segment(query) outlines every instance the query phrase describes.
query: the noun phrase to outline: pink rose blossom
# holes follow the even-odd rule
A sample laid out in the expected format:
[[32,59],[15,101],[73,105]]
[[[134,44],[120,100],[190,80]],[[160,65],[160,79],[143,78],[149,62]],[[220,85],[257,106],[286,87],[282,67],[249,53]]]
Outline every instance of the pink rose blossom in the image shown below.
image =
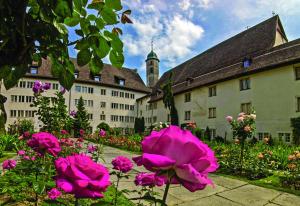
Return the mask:
[[89,153],[95,153],[93,152],[97,151],[97,147],[93,145],[88,145],[87,149]]
[[244,131],[247,132],[251,132],[251,127],[248,125],[244,127]]
[[102,198],[105,191],[110,184],[109,177],[109,173],[107,169],[103,165],[96,163],[88,156],[84,154],[75,154],[65,158],[59,157],[55,162],[56,172],[57,170],[56,183],[57,187],[68,193],[74,194],[76,198]]
[[242,112],[238,114],[238,117],[241,117],[245,115],[245,114],[246,113]]
[[63,94],[65,94],[66,90],[64,87],[61,87],[60,89],[60,93]]
[[35,81],[32,89],[35,94],[37,94],[41,92],[43,92],[43,85],[41,81]]
[[250,114],[250,118],[254,120],[256,119],[256,115],[254,114]]
[[82,136],[83,136],[85,132],[83,129],[80,129],[79,133],[81,137]]
[[105,137],[106,135],[106,131],[102,129],[100,129],[99,134],[100,137]]
[[51,83],[44,83],[42,86],[43,90],[49,90],[51,87]]
[[239,116],[237,119],[238,122],[243,122],[244,121],[244,117],[243,116]]
[[133,164],[130,159],[126,158],[128,157],[121,156],[119,156],[115,158],[112,161],[113,169],[119,170],[120,171],[124,173],[126,173],[133,169]]
[[23,160],[30,160],[30,158],[27,154],[26,156],[23,156]]
[[19,150],[17,154],[20,156],[22,156],[26,154],[27,153],[23,150]]
[[233,121],[233,117],[231,116],[227,116],[226,118],[227,122],[231,123]]
[[60,133],[63,135],[67,135],[68,133],[69,132],[65,130],[61,130]]
[[48,197],[52,200],[54,200],[61,196],[61,192],[56,188],[52,188],[48,193]]
[[2,167],[4,171],[5,169],[8,170],[15,168],[17,164],[15,160],[5,160],[4,162],[3,160]]
[[77,113],[77,112],[73,110],[70,112],[70,116],[75,117]]
[[161,176],[159,176],[154,173],[141,173],[137,174],[134,181],[136,185],[143,186],[150,186],[148,187],[160,186],[164,185],[166,181],[166,178]]
[[177,126],[171,126],[158,131],[152,131],[150,136],[145,137],[142,143],[142,148],[143,154],[132,159],[137,163],[138,167],[142,165],[147,169],[153,172],[162,172],[175,173],[175,175],[171,176],[171,183],[176,184],[181,184],[190,191],[194,192],[195,191],[204,189],[207,184],[213,185],[213,182],[208,177],[208,173],[216,171],[218,167],[217,159],[215,158],[214,153],[210,148],[196,137],[188,130],[183,130]]
[[35,161],[36,159],[36,157],[34,156],[30,158],[32,159],[30,160]]
[[56,157],[61,150],[59,143],[57,138],[51,134],[46,132],[41,132],[33,134],[31,139],[27,141],[28,146],[30,147],[37,152],[41,154],[49,153],[50,154]]
[[29,138],[31,134],[30,133],[29,131],[25,131],[23,134],[24,139],[25,138]]

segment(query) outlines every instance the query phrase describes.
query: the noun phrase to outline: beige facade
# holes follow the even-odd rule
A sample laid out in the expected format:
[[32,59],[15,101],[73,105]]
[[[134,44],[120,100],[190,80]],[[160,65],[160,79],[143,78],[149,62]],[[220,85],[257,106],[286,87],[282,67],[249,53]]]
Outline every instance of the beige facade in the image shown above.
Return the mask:
[[[292,64],[290,65],[233,79],[207,86],[196,88],[188,92],[182,93],[175,96],[175,104],[178,111],[180,125],[191,121],[195,121],[198,127],[204,129],[208,126],[211,130],[213,136],[225,136],[229,139],[233,138],[229,125],[225,119],[228,114],[236,118],[239,112],[246,110],[250,107],[256,111],[257,117],[256,125],[257,129],[256,137],[260,139],[267,134],[271,135],[276,138],[281,137],[283,141],[290,142],[292,137],[292,129],[290,126],[290,119],[300,115],[300,103],[299,99],[300,95],[300,80],[296,80],[296,69],[300,69],[300,64]],[[164,122],[168,121],[168,115],[169,111],[165,109],[162,100],[150,103],[153,105],[158,104],[154,109],[149,110],[150,104],[144,104],[148,101],[144,98],[142,104],[140,99],[137,104],[140,104],[138,114],[144,116],[146,120],[152,118],[152,124],[154,119],[158,122]],[[241,90],[240,81],[242,81],[247,78],[250,86],[250,89]],[[190,92],[190,101],[186,101],[186,95]],[[147,126],[151,125],[150,121],[146,121]]]
[[[64,95],[66,102],[69,111],[76,110],[76,104],[79,98],[82,96],[85,102],[86,109],[91,120],[91,125],[94,131],[100,122],[106,122],[112,127],[116,127],[125,129],[132,129],[134,125],[134,119],[136,116],[136,99],[145,95],[145,93],[131,90],[114,87],[96,85],[94,84],[81,83],[75,82],[70,92],[66,92]],[[4,87],[2,87],[1,94],[7,97],[7,102],[5,103],[5,107],[8,118],[6,126],[12,124],[19,119],[25,118],[33,120],[36,130],[41,126],[36,116],[34,116],[33,111],[37,109],[30,106],[33,99],[33,94],[32,90],[33,82],[38,78],[31,78],[27,77],[20,80],[18,86],[6,91]],[[48,96],[53,96],[55,92],[60,90],[60,85],[56,80],[40,79],[43,82],[51,82],[51,89],[42,94]]]

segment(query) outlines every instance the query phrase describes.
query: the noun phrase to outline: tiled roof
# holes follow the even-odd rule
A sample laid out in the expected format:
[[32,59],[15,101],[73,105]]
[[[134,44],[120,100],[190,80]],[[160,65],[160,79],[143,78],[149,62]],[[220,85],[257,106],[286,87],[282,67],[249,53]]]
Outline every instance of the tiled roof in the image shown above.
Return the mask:
[[[258,72],[264,69],[274,67],[275,65],[282,64],[293,61],[300,61],[300,39],[274,47],[276,36],[276,31],[279,26],[283,36],[286,40],[285,34],[278,16],[275,16],[253,27],[248,29],[200,54],[189,60],[164,73],[152,91],[151,101],[155,101],[162,98],[162,93],[157,95],[157,90],[167,81],[172,71],[173,91],[174,94],[180,93],[202,86],[216,83],[217,82],[238,77],[253,72]],[[242,65],[244,58],[252,58],[252,65],[248,68],[243,68]],[[188,85],[187,80],[192,80]]]
[[[104,64],[103,70],[99,73],[101,76],[101,81],[99,82],[95,81],[91,78],[90,71],[87,65],[82,67],[79,67],[76,62],[76,59],[71,59],[74,63],[76,70],[79,71],[79,77],[74,82],[79,82],[93,84],[113,87],[120,88],[137,91],[147,93],[148,93],[152,90],[146,86],[136,70],[125,68],[120,69],[116,68],[108,64]],[[51,74],[51,63],[50,59],[43,59],[42,64],[40,68],[38,68],[38,74],[34,75],[30,74],[26,74],[26,76],[44,78],[55,78]],[[126,84],[123,86],[119,85],[115,80],[115,78],[124,79]]]

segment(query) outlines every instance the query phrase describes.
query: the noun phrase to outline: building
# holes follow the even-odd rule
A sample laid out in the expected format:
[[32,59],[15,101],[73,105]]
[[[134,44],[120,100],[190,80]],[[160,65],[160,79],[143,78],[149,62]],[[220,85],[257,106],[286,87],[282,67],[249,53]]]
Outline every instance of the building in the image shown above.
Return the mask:
[[[136,115],[136,100],[151,91],[144,83],[136,70],[126,68],[120,69],[115,68],[110,65],[105,64],[103,70],[97,75],[91,75],[88,67],[78,67],[74,58],[75,68],[75,81],[71,90],[64,94],[69,111],[76,110],[76,105],[80,97],[82,96],[91,121],[91,125],[94,131],[100,122],[106,122],[112,127],[117,127],[125,130],[129,130],[133,128]],[[30,71],[19,82],[17,86],[7,91],[3,86],[0,93],[7,97],[5,107],[8,118],[6,126],[13,124],[16,120],[24,118],[31,119],[34,123],[36,129],[40,128],[40,123],[35,115],[35,108],[31,107],[34,98],[33,96],[32,87],[35,80],[39,80],[51,83],[51,88],[42,95],[53,96],[55,92],[60,90],[60,86],[57,80],[50,73],[51,64],[49,60],[43,60],[41,67],[32,67]]]
[[163,95],[160,87],[166,82],[172,72],[173,91],[180,124],[195,121],[198,127],[204,129],[209,126],[212,137],[220,136],[232,139],[232,133],[229,125],[224,119],[228,114],[236,117],[239,112],[249,113],[252,108],[257,112],[257,136],[260,140],[267,135],[279,138],[288,143],[292,140],[292,130],[289,119],[300,116],[300,39],[288,42],[284,29],[278,16],[273,17],[255,26],[244,31],[196,56],[164,73],[153,88],[151,94],[137,99],[137,115],[145,117],[146,125],[150,126],[155,122],[169,122],[169,111],[165,109],[162,100]]

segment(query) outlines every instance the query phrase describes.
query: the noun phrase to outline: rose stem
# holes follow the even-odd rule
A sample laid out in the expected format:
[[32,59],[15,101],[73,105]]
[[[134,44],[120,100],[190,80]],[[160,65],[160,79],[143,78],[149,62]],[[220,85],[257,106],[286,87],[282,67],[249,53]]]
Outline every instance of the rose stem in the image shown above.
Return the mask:
[[118,190],[118,188],[120,177],[119,178],[120,174],[119,172],[117,175],[117,182],[115,190],[115,202],[114,206],[117,206]]
[[168,181],[166,185],[166,186],[163,197],[163,205],[166,205],[166,201],[168,193],[168,192],[170,185],[170,181]]

